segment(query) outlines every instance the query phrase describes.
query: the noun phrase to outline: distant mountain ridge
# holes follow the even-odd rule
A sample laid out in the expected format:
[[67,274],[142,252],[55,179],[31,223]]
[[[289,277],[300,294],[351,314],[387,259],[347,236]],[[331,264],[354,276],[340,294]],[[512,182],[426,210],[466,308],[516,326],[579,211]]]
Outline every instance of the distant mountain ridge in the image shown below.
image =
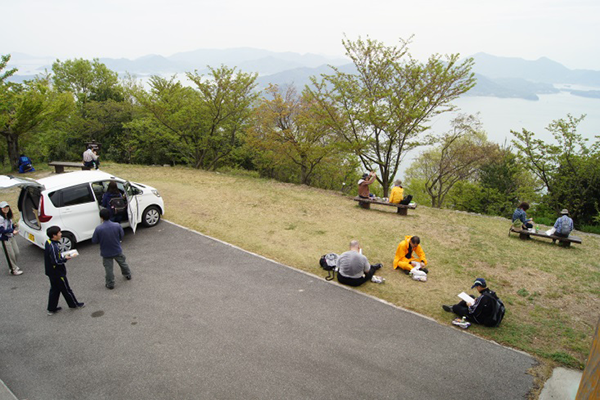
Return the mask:
[[[281,85],[294,85],[301,89],[310,82],[310,77],[334,72],[329,65],[335,66],[346,72],[353,72],[354,68],[347,58],[333,57],[308,53],[280,52],[251,48],[233,48],[231,49],[199,49],[192,51],[176,53],[168,57],[157,55],[148,55],[132,60],[124,58],[99,58],[106,66],[122,75],[128,73],[139,76],[156,75],[169,75],[197,71],[205,74],[208,70],[207,66],[217,67],[223,64],[247,72],[259,73],[258,84],[262,89],[270,83]],[[473,70],[477,79],[477,85],[465,95],[470,96],[489,96],[505,98],[519,98],[537,101],[539,94],[547,94],[560,92],[554,84],[577,85],[600,88],[600,71],[586,70],[571,70],[559,63],[544,57],[532,61],[519,58],[494,56],[486,53],[478,53],[472,56],[475,62]],[[31,79],[35,74],[51,69],[52,58],[30,56],[20,53],[15,53],[8,67],[19,67],[19,75],[14,76],[13,80]],[[597,93],[592,93],[586,90],[572,90],[571,94],[588,97],[598,97]]]

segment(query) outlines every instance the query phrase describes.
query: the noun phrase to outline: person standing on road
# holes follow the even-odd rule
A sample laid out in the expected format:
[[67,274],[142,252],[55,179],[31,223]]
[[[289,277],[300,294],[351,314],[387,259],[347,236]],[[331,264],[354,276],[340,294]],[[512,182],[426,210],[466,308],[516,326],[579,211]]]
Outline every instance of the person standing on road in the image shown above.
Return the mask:
[[363,255],[358,241],[352,240],[350,243],[350,250],[341,254],[336,263],[338,271],[338,281],[339,283],[351,286],[360,286],[365,282],[371,280],[376,283],[384,283],[384,278],[374,276],[375,272],[381,267],[382,264],[370,265],[367,258]]
[[105,287],[111,290],[114,289],[115,284],[114,271],[113,273],[114,259],[119,264],[123,276],[128,280],[132,280],[131,270],[126,262],[126,258],[122,251],[121,242],[124,236],[124,231],[120,224],[115,222],[110,221],[110,213],[108,209],[101,209],[100,216],[103,221],[94,231],[92,239],[92,243],[96,244],[100,243],[100,252],[103,259],[103,264],[106,272],[105,279]]
[[84,302],[78,302],[71,288],[67,279],[67,273],[65,263],[72,258],[70,256],[62,257],[59,250],[58,243],[62,236],[62,232],[58,226],[51,226],[46,231],[48,239],[45,245],[45,253],[44,257],[45,263],[45,274],[49,277],[50,283],[50,288],[47,312],[49,315],[53,315],[62,309],[62,307],[57,307],[61,292],[70,309],[76,309],[84,307]]
[[5,200],[0,203],[0,239],[7,263],[11,275],[16,276],[20,275],[24,272],[17,267],[17,262],[19,255],[19,250],[18,245],[14,237],[18,232],[16,225],[12,222],[13,216],[12,210],[9,205]]

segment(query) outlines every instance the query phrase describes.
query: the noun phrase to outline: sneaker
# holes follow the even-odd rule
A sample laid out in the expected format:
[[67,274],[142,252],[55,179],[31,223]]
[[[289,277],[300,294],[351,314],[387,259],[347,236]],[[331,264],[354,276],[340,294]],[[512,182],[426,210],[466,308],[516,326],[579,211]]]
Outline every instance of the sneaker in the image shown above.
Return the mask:
[[16,269],[11,271],[11,275],[16,276],[23,274],[23,271],[19,269]]
[[380,284],[385,282],[385,278],[378,276],[373,276],[371,279],[372,282]]
[[127,275],[125,275],[125,277],[127,280],[131,280],[132,278],[131,274]]
[[47,311],[47,315],[51,316],[55,314],[61,310],[62,310],[62,307],[57,307],[54,311],[50,311],[50,310]]
[[114,285],[112,285],[106,284],[105,286],[107,289],[112,290],[114,289]]
[[452,307],[448,305],[442,305],[443,310],[447,312],[452,312]]
[[383,265],[381,263],[377,263],[379,264],[375,264],[371,266],[376,270],[380,269],[380,267],[381,269]]
[[86,305],[82,302],[78,303],[77,304],[77,308],[84,308],[85,306]]
[[410,270],[401,270],[407,275],[409,275],[410,274]]
[[429,272],[427,268],[420,268],[420,270],[426,273],[427,275],[428,273]]

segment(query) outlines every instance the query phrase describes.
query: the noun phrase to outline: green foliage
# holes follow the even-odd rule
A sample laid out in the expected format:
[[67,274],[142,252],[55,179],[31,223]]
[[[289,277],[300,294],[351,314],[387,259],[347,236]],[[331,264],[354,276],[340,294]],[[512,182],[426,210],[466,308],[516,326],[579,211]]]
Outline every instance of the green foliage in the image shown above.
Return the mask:
[[452,122],[452,128],[434,141],[440,143],[435,147],[422,152],[407,171],[408,178],[416,177],[424,180],[424,187],[431,200],[431,206],[441,208],[448,194],[457,183],[468,179],[477,172],[482,163],[492,161],[496,158],[497,148],[487,141],[486,134],[481,129],[481,124],[476,116],[458,115]]
[[195,84],[197,88],[185,87],[173,77],[169,79],[153,76],[150,81],[151,88],[149,94],[139,85],[131,86],[130,93],[138,101],[151,117],[151,121],[162,128],[155,128],[155,132],[160,134],[168,148],[168,154],[177,154],[179,159],[192,165],[196,168],[215,169],[224,164],[235,148],[241,146],[241,137],[245,132],[251,111],[251,107],[257,96],[254,90],[256,75],[243,73],[221,65],[218,69],[210,68],[210,74],[206,78],[196,73],[188,73],[187,77]]
[[343,43],[347,55],[354,63],[357,73],[344,73],[334,67],[335,74],[323,76],[322,82],[313,77],[311,92],[320,105],[322,118],[350,147],[357,155],[366,170],[378,170],[378,180],[383,187],[383,193],[386,197],[392,179],[397,174],[401,158],[405,152],[424,143],[427,139],[421,134],[427,129],[425,124],[431,117],[452,109],[450,102],[473,87],[475,82],[471,69],[473,64],[472,58],[460,63],[458,54],[449,56],[444,59],[438,55],[432,55],[426,63],[420,63],[412,58],[407,50],[409,42],[401,41],[399,46],[387,46],[375,40],[358,38],[355,42],[344,38]]
[[511,131],[516,139],[512,141],[524,156],[528,167],[543,183],[548,193],[544,198],[544,202],[556,213],[563,208],[568,208],[576,226],[590,223],[598,213],[597,199],[600,198],[600,142],[596,141],[589,147],[586,139],[576,132],[578,126],[585,116],[576,118],[569,114],[565,119],[554,120],[546,129],[553,134],[555,143],[549,144],[535,137],[534,133],[522,128],[522,132]]
[[299,179],[289,179],[309,186],[321,164],[327,161],[343,158],[336,134],[318,119],[315,102],[307,90],[299,96],[294,87],[290,86],[282,93],[277,86],[271,85],[266,91],[269,97],[262,98],[259,105],[254,111],[254,120],[248,132],[246,142],[258,156],[256,165],[261,168],[279,169],[278,174],[289,173],[295,176],[299,175]]

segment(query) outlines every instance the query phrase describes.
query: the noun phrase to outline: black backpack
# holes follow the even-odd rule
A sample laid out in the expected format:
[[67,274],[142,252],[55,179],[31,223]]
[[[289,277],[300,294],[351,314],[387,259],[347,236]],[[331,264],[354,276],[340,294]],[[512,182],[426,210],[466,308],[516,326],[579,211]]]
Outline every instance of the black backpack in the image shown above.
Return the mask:
[[485,326],[492,327],[498,327],[502,321],[504,317],[506,309],[504,303],[495,295],[489,294],[484,294],[494,300],[492,304],[493,304],[493,311],[489,319],[485,320]]
[[329,281],[330,280],[334,279],[335,275],[337,261],[339,257],[336,253],[329,253],[322,256],[319,261],[320,265],[324,270],[329,273],[325,279]]
[[120,197],[114,197],[110,199],[109,203],[110,207],[113,211],[114,214],[119,214],[125,211],[127,207],[126,203],[123,197],[119,196]]

